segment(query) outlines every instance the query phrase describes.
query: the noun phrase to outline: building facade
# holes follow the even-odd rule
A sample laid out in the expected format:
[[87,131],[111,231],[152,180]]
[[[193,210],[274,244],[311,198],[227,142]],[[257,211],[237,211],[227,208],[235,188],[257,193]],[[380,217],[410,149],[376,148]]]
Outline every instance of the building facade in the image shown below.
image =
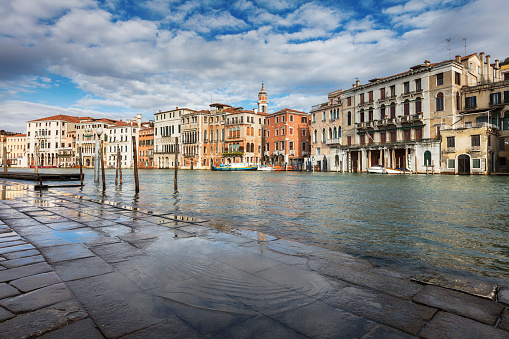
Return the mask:
[[488,62],[484,62],[484,54],[479,55],[475,54],[464,57],[433,64],[428,61],[410,68],[410,70],[393,76],[373,79],[367,84],[361,85],[359,81],[343,93],[343,134],[341,150],[343,151],[343,170],[351,172],[363,172],[372,165],[379,165],[392,168],[406,168],[415,173],[441,172],[441,127],[454,124],[460,119],[461,103],[461,90],[463,86],[476,85],[493,77],[493,67]]
[[153,125],[148,127],[142,128],[139,131],[138,159],[138,167],[144,169],[150,169],[154,168],[154,129]]
[[311,161],[315,169],[326,171],[339,171],[341,168],[340,150],[342,134],[342,106],[343,90],[338,90],[328,94],[328,102],[313,106],[310,111],[311,117]]
[[300,170],[305,169],[305,158],[309,156],[310,146],[310,138],[309,134],[310,122],[310,115],[304,112],[288,109],[283,110],[270,114],[265,118],[265,139],[264,150],[267,163],[273,166],[283,167],[286,169]]
[[[180,143],[181,135],[181,130],[182,116],[193,112],[195,111],[187,108],[179,108],[177,107],[173,110],[155,113],[154,128],[154,164],[155,168],[175,168],[175,141],[177,137]],[[178,162],[179,167],[182,163],[182,155],[179,149]]]
[[9,135],[5,137],[5,145],[7,152],[7,162],[9,166],[14,167],[27,167],[26,148],[26,134],[15,134],[13,135]]

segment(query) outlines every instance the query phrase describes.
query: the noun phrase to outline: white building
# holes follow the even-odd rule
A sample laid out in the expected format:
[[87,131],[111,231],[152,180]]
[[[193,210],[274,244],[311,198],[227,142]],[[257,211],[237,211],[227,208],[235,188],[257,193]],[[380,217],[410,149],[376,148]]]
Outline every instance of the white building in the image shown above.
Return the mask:
[[[179,142],[181,142],[181,132],[182,116],[196,111],[190,109],[177,107],[173,110],[155,113],[154,130],[154,168],[170,168],[175,167],[174,161],[175,143],[175,138],[179,138]],[[179,165],[182,165],[182,151],[179,154]]]

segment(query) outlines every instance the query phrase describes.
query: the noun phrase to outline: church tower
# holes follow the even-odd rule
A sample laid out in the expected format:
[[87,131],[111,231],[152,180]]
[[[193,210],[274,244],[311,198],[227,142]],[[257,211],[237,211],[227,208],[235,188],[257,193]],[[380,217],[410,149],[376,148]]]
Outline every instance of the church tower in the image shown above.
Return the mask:
[[263,113],[267,113],[268,105],[267,97],[267,93],[264,89],[264,85],[262,81],[262,86],[258,96],[258,103],[257,101],[258,107],[258,111]]

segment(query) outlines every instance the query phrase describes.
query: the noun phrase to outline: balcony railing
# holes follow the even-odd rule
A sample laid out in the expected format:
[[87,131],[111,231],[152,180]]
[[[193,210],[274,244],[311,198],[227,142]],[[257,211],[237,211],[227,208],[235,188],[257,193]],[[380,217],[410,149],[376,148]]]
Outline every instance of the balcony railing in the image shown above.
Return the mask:
[[341,138],[333,138],[329,139],[326,139],[326,144],[329,145],[341,145]]
[[456,151],[455,147],[446,147],[445,152],[450,153],[454,153]]
[[290,156],[294,156],[295,154],[295,150],[290,150],[289,153]]
[[493,124],[488,123],[486,122],[481,122],[483,123],[462,124],[446,125],[441,125],[439,129],[443,131],[446,130],[469,129],[472,128],[486,128],[499,129],[499,127]]

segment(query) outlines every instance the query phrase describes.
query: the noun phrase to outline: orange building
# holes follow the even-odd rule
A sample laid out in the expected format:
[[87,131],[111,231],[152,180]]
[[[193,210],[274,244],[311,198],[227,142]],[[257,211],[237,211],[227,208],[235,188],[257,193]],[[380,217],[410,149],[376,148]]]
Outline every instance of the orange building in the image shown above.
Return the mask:
[[284,109],[268,115],[265,120],[265,141],[264,148],[265,162],[271,165],[301,170],[304,169],[304,159],[310,155],[310,121],[309,114],[291,109]]
[[138,167],[144,169],[150,169],[154,168],[154,126],[150,127],[146,127],[139,130],[139,135],[138,158]]

